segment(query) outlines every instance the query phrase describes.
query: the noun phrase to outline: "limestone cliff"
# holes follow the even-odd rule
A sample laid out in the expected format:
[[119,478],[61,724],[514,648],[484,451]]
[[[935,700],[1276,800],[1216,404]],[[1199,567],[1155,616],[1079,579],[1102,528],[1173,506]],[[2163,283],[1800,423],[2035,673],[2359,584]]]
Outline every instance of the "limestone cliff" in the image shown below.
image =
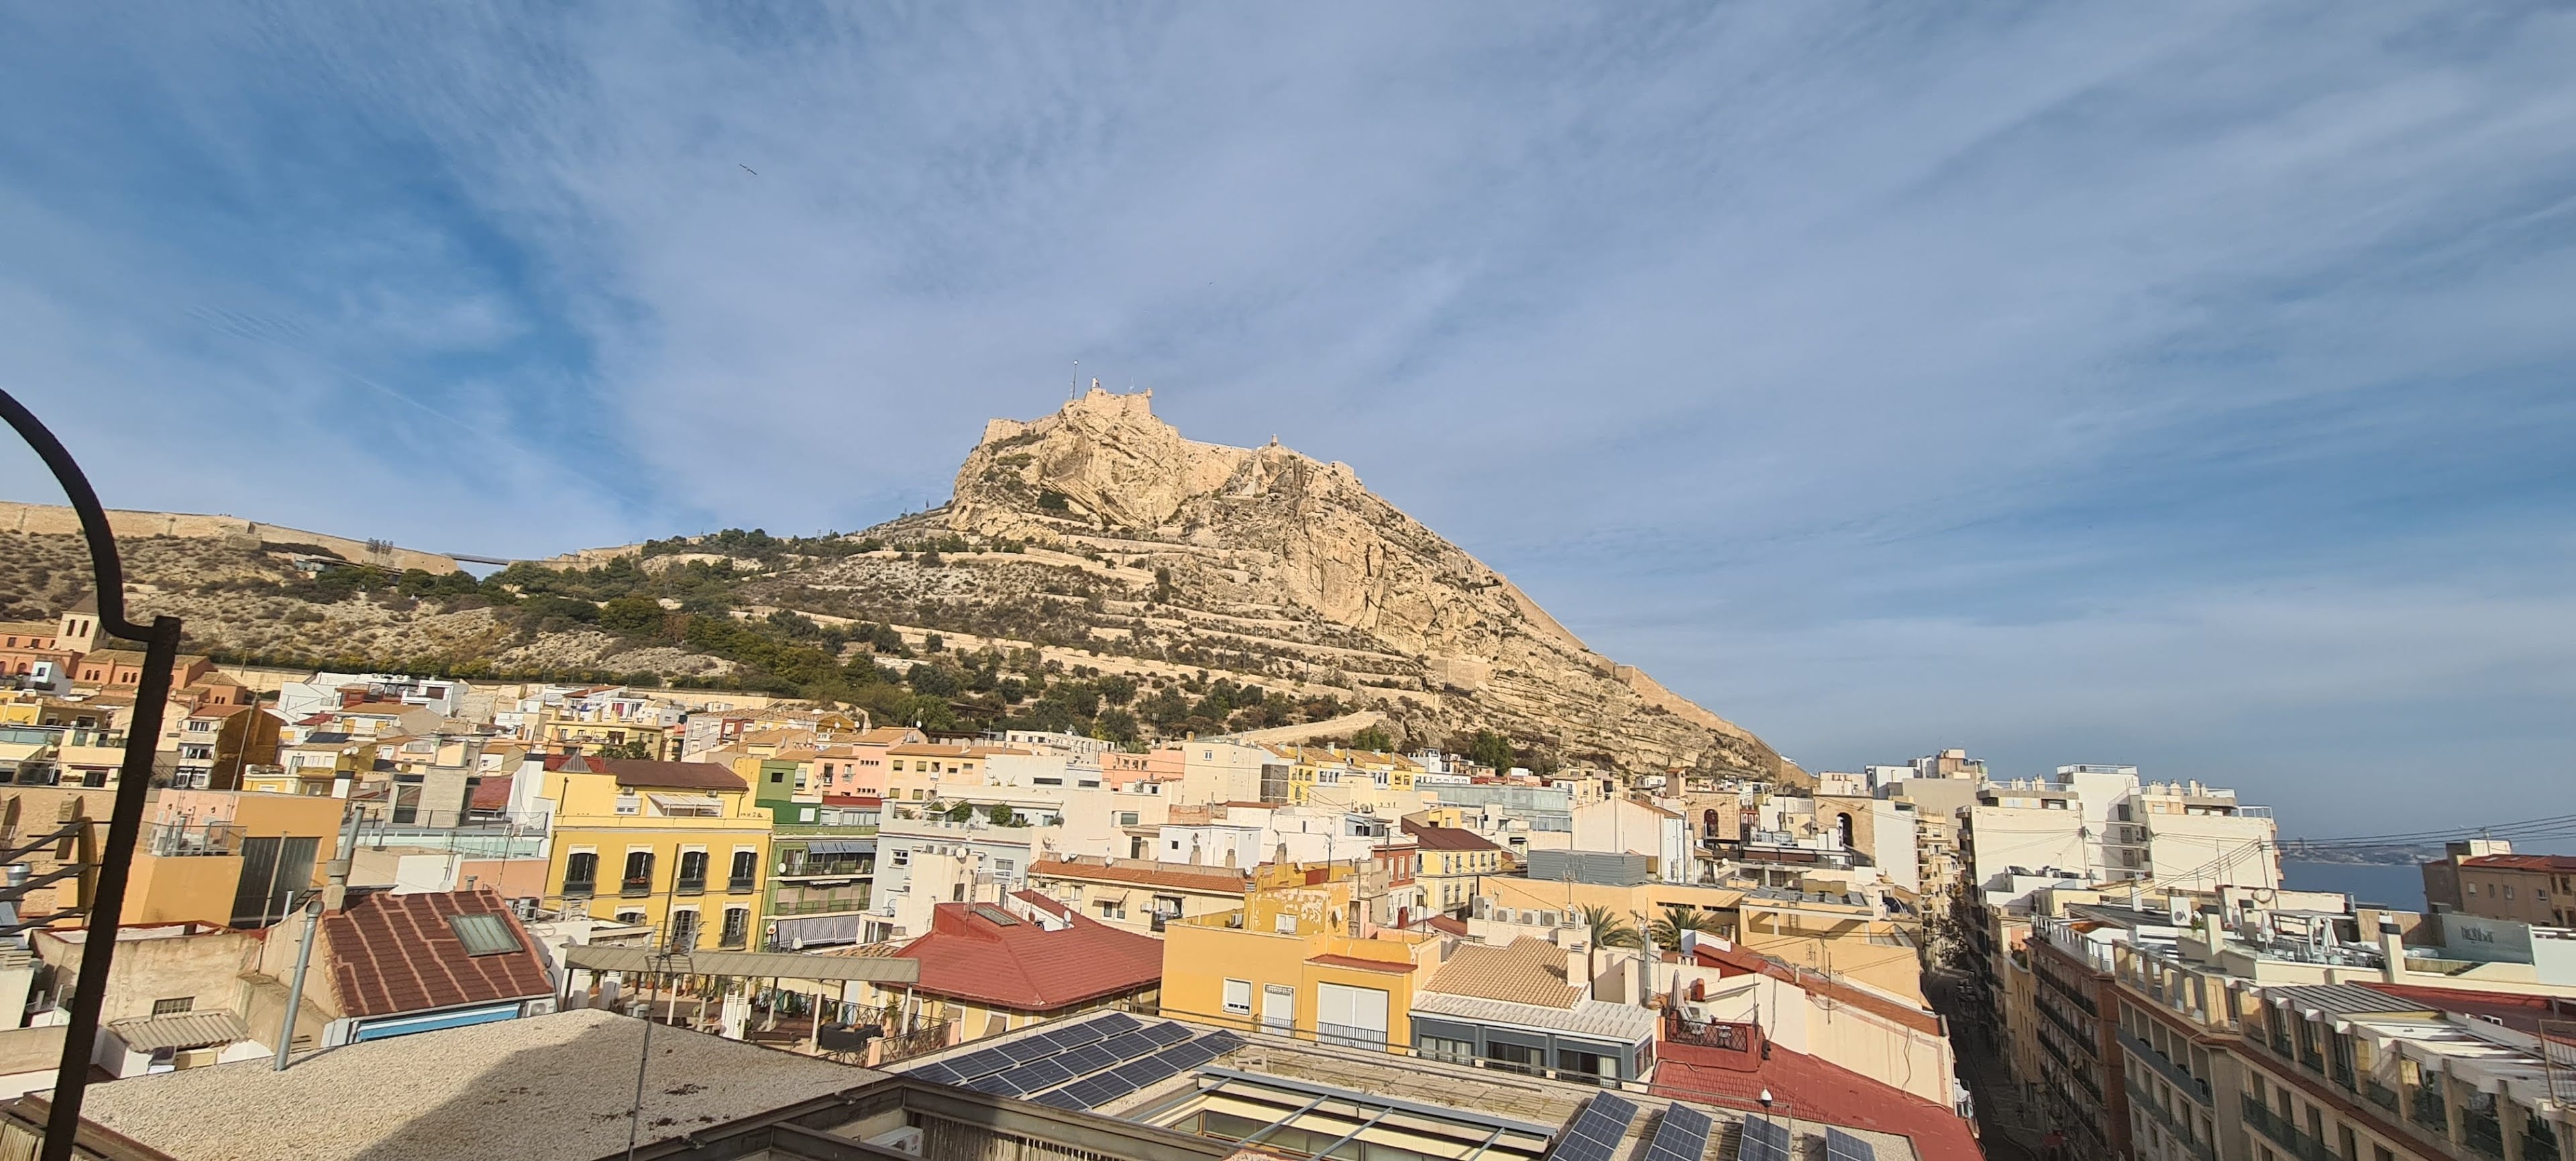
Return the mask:
[[1638,772],[1673,766],[1772,773],[1781,766],[1776,754],[1751,734],[1591,650],[1504,577],[1369,491],[1348,465],[1320,462],[1278,445],[1247,449],[1191,441],[1150,412],[1150,393],[1114,395],[1097,389],[1036,421],[993,420],[957,475],[954,499],[940,516],[955,534],[1060,547],[1155,574],[1158,588],[1144,615],[1189,636],[1219,633],[1253,652],[1337,668],[1417,734],[1488,726],[1548,744],[1569,758],[1605,760]]

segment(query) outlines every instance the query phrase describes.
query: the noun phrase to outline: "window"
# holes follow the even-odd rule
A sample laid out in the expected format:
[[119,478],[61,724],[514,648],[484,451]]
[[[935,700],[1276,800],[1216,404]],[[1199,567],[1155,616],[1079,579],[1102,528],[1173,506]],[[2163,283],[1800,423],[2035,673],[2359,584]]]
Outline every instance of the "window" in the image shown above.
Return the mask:
[[1102,919],[1123,919],[1125,915],[1123,902],[1099,901],[1096,905]]
[[569,897],[590,895],[594,892],[598,860],[597,854],[589,851],[578,851],[568,854],[562,893]]
[[896,848],[891,853],[891,865],[898,867],[907,867],[909,863],[909,856],[911,852],[909,848]]
[[506,919],[496,914],[461,914],[448,917],[451,927],[470,957],[520,951],[523,945]]
[[1252,1009],[1251,1004],[1252,986],[1249,981],[1228,979],[1223,982],[1223,1008],[1226,1013],[1238,1015],[1249,1015]]
[[725,910],[720,945],[725,948],[740,948],[746,945],[750,910],[743,907],[730,907]]
[[2503,886],[2503,897],[2509,901],[2515,899],[2515,888],[2510,885]]
[[701,849],[691,849],[680,853],[675,891],[691,894],[702,892],[705,886],[709,860],[707,852]]
[[622,815],[635,815],[640,813],[640,802],[637,796],[630,794],[622,794],[616,799],[615,808],[615,813]]
[[1139,826],[1140,818],[1139,812],[1131,811],[1119,812],[1119,825],[1123,827]]
[[654,857],[653,852],[640,850],[627,853],[621,888],[625,895],[643,895],[651,893]]
[[733,852],[727,889],[734,893],[749,893],[756,886],[758,854],[754,849],[738,849]]
[[1472,1063],[1476,1055],[1473,1042],[1426,1036],[1422,1040],[1421,1050],[1424,1055],[1433,1059],[1462,1064]]
[[185,1013],[193,1011],[193,997],[179,997],[154,1000],[151,1014],[156,1016]]
[[1281,934],[1295,934],[1297,930],[1297,917],[1290,914],[1281,914],[1274,917],[1274,930]]

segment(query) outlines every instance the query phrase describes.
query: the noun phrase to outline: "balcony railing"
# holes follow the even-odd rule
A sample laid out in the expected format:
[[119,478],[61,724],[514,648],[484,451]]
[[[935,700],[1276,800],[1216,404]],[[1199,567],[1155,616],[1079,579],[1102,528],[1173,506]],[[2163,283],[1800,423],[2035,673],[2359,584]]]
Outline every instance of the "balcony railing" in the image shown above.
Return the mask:
[[2447,1112],[2437,1080],[2415,1088],[2410,1103],[2410,1118],[2420,1127],[2435,1135],[2447,1135],[2448,1127]]
[[652,894],[650,877],[631,877],[623,880],[621,884],[621,895],[627,897],[646,897]]
[[2399,1094],[2394,1090],[2373,1080],[2366,1079],[2361,1082],[2360,1092],[2367,1100],[2383,1109],[2393,1113],[2399,1109]]
[[732,894],[749,894],[755,892],[757,888],[757,876],[729,876],[727,883],[727,891]]
[[685,895],[699,895],[704,893],[706,882],[705,875],[685,876],[676,877],[674,888],[676,894]]
[[563,883],[562,894],[567,898],[586,898],[595,895],[596,879],[568,879]]
[[2320,1141],[2300,1131],[2269,1107],[2249,1094],[2241,1094],[2243,1101],[2243,1118],[2247,1125],[2279,1145],[2287,1155],[2300,1161],[2343,1161]]
[[2188,1070],[2156,1051],[2150,1043],[2135,1036],[2124,1029],[2117,1029],[2115,1033],[2119,1042],[2164,1079],[2186,1093],[2195,1096],[2202,1104],[2213,1104],[2211,1087],[2206,1081],[2193,1076]]
[[144,851],[155,857],[213,856],[239,854],[243,832],[240,828],[221,824],[182,825],[178,824],[156,824],[149,828],[145,838]]
[[2217,1161],[2215,1150],[2210,1142],[2197,1137],[2187,1118],[2179,1118],[2169,1113],[2160,1101],[2133,1080],[2126,1085],[2133,1106],[2142,1108],[2165,1128],[2167,1134],[2193,1155],[2205,1161]]

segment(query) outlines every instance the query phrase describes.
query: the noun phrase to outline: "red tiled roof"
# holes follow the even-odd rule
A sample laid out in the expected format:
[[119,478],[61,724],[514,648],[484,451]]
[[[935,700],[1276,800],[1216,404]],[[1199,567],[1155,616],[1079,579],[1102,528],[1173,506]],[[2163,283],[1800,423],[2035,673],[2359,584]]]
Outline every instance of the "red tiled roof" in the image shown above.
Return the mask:
[[1500,847],[1468,829],[1420,825],[1406,821],[1403,825],[1403,832],[1416,838],[1424,849],[1448,851],[1500,851]]
[[2524,870],[2555,873],[2576,871],[2576,856],[2562,856],[2527,854],[2494,854],[2461,859],[2460,866],[2466,868]]
[[1038,891],[1025,889],[1011,893],[1013,897],[1032,907],[1063,918],[1071,918],[1076,914],[1071,907]]
[[725,767],[714,763],[600,758],[593,756],[553,754],[544,757],[544,768],[550,771],[612,774],[620,786],[656,789],[683,789],[742,792],[749,789],[748,783]]
[[1752,1070],[1743,1069],[1740,1062],[1749,1055],[1660,1039],[1652,1096],[1742,1109],[1758,1107],[1758,1097],[1766,1088],[1781,1105],[1779,1112],[1801,1119],[1907,1136],[1921,1161],[1983,1161],[1984,1155],[1968,1121],[1957,1116],[1954,1110],[1811,1056],[1773,1045],[1767,1058],[1754,1057]]
[[1028,872],[1031,878],[1058,878],[1102,882],[1116,882],[1181,889],[1240,894],[1246,890],[1250,878],[1240,870],[1142,860],[1121,860],[1114,864],[1086,859],[1044,859],[1031,864]]
[[918,991],[1024,1011],[1045,1012],[1156,985],[1162,977],[1162,943],[1147,936],[1116,929],[1075,913],[1067,928],[1051,932],[1025,920],[999,925],[964,903],[935,904],[931,932],[907,944],[897,955],[921,963]]
[[1434,930],[1453,935],[1464,936],[1469,935],[1469,926],[1465,921],[1444,915],[1435,915],[1427,921],[1428,926]]
[[1324,954],[1307,958],[1306,962],[1310,964],[1398,974],[1408,974],[1415,968],[1411,963],[1378,960],[1333,954]]
[[506,809],[510,801],[514,776],[505,774],[494,777],[485,777],[476,786],[470,798],[469,809],[498,810]]
[[[399,895],[372,893],[353,901],[348,909],[326,915],[322,921],[327,950],[326,973],[344,1015],[368,1017],[550,995],[552,986],[532,940],[493,889]],[[500,915],[520,940],[520,950],[469,957],[448,920],[459,913]]]

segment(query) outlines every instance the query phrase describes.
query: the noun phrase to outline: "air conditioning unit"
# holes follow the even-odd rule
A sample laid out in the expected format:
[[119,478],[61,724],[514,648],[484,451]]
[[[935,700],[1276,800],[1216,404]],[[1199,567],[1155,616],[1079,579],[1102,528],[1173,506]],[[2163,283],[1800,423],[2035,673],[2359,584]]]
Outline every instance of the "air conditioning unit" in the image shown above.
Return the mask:
[[917,1127],[904,1127],[864,1139],[866,1144],[894,1150],[917,1156],[921,1156],[923,1149],[923,1131]]

